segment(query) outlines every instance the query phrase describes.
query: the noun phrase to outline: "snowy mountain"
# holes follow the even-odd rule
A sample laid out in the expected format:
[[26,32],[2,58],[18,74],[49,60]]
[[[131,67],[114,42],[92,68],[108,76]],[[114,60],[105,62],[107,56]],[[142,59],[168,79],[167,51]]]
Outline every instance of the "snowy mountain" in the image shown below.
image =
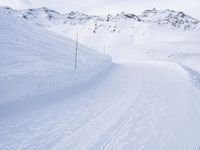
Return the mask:
[[142,14],[137,16],[137,15],[129,13],[122,12],[122,13],[114,15],[100,16],[91,16],[78,12],[71,12],[66,14],[62,14],[56,11],[44,7],[36,9],[19,10],[15,10],[9,7],[1,7],[0,10],[9,13],[19,16],[25,19],[34,21],[37,25],[39,25],[47,27],[51,27],[57,25],[66,24],[75,25],[84,24],[89,22],[93,22],[93,24],[94,34],[97,29],[97,28],[103,26],[107,26],[107,28],[110,28],[110,31],[115,32],[115,29],[111,29],[112,24],[116,24],[120,22],[125,20],[133,23],[138,22],[151,23],[160,24],[164,24],[168,25],[172,28],[176,28],[186,30],[199,30],[200,28],[200,21],[190,16],[185,14],[185,13],[167,9],[165,10],[158,10],[154,8],[155,9],[149,10],[145,10]]
[[[165,41],[171,39],[177,41],[190,39],[186,37],[188,36],[183,36],[184,32],[200,32],[200,21],[191,17],[187,15],[182,12],[171,10],[159,10],[153,9],[144,11],[141,15],[137,15],[123,12],[115,15],[99,16],[93,16],[74,11],[66,14],[62,14],[58,12],[44,7],[36,9],[19,10],[15,10],[9,7],[1,7],[0,11],[9,13],[11,15],[17,16],[21,18],[26,22],[30,22],[31,24],[35,24],[41,27],[57,33],[75,40],[77,31],[79,34],[81,43],[93,49],[95,49],[101,52],[110,51],[114,49],[122,49],[122,45],[126,45],[130,43],[134,45],[144,43],[149,43],[161,41]],[[114,46],[119,45],[118,48]]]
[[142,13],[143,14],[139,16],[143,21],[148,22],[160,24],[166,24],[170,25],[174,28],[180,28],[184,30],[195,30],[195,29],[199,30],[200,28],[200,21],[191,17],[190,16],[183,13],[184,12],[179,12],[172,10],[162,10],[164,11],[156,10],[155,8],[151,10],[147,10]]
[[[160,43],[167,42],[181,43],[185,41],[193,41],[198,44],[198,39],[195,37],[199,37],[200,25],[200,21],[189,16],[181,12],[165,9],[167,10],[159,10],[155,9],[143,11],[141,15],[137,15],[123,12],[115,15],[97,16],[87,15],[76,11],[64,14],[58,12],[44,7],[36,9],[19,10],[15,10],[9,7],[0,7],[0,12],[6,13],[10,16],[15,16],[30,24],[35,24],[43,29],[52,31],[61,35],[75,40],[77,32],[79,33],[79,41],[83,44],[93,49],[95,49],[101,52],[111,54],[114,60],[116,59],[118,62],[118,55],[121,61],[121,55],[124,55],[124,46],[127,45],[126,50],[131,51],[137,48],[134,46],[141,45],[152,44],[157,43],[158,46]],[[165,55],[165,59],[169,59],[171,55],[174,56],[171,51],[169,54]],[[134,57],[134,60],[138,60],[139,57]],[[126,55],[131,55],[128,51]],[[146,55],[144,51],[142,55]],[[197,46],[195,43],[195,50]]]
[[31,21],[40,26],[49,27],[60,24],[65,24],[69,23],[73,25],[78,24],[84,23],[90,19],[91,19],[91,17],[87,15],[77,12],[71,12],[68,14],[60,14],[59,12],[49,9],[45,7],[40,8],[36,9],[19,10],[15,10],[9,7],[1,7],[0,10],[4,12],[6,12],[12,15],[20,17],[25,19]]

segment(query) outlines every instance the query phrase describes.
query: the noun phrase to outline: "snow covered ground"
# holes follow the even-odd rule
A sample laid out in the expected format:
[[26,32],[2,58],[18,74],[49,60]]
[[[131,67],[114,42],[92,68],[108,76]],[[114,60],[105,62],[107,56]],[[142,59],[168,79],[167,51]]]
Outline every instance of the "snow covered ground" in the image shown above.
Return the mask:
[[190,82],[189,78],[182,68],[178,64],[160,63],[151,62],[153,63],[117,64],[113,64],[98,76],[85,85],[74,88],[75,91],[69,95],[65,89],[46,95],[29,98],[28,104],[23,102],[18,103],[1,105],[0,114],[1,118],[0,127],[0,147],[7,150],[38,149],[42,150],[51,149],[92,149],[152,149],[199,149],[200,133],[200,112],[199,105],[200,93],[198,88]]
[[[124,34],[111,34],[103,31],[94,35],[88,34],[85,39],[86,31],[78,29],[80,34],[80,42],[103,52],[103,43],[106,42],[105,53],[112,56],[113,64],[109,57],[91,50],[82,45],[80,49],[79,66],[78,72],[73,70],[74,41],[68,39],[35,26],[4,13],[0,13],[1,22],[0,37],[1,46],[0,51],[0,97],[0,149],[8,150],[97,150],[107,149],[112,150],[143,150],[159,150],[163,149],[176,150],[198,150],[200,146],[200,51],[200,33],[196,31],[188,31],[176,30],[152,24],[138,25],[132,35],[127,35],[128,31],[124,31]],[[71,28],[70,34],[65,27],[54,31],[73,38],[77,29]]]
[[71,40],[45,30],[40,28],[33,24],[25,22],[22,19],[11,16],[3,12],[0,12],[0,40],[1,44],[0,49],[0,96],[0,104],[9,101],[15,100],[19,97],[29,95],[36,95],[63,88],[64,87],[71,87],[71,85],[80,83],[87,80],[99,72],[108,65],[111,61],[110,57],[101,54],[84,46],[79,44],[78,59],[77,63],[78,69],[74,71],[75,46],[75,42]]

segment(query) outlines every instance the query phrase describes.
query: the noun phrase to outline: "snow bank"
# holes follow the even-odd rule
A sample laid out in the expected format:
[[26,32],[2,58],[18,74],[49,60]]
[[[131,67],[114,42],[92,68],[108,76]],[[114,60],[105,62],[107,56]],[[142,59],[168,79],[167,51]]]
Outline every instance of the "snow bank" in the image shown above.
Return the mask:
[[102,70],[111,63],[111,57],[101,54],[82,45],[79,45],[78,54],[78,69],[74,71],[74,64],[75,42],[71,40],[45,30],[35,25],[32,25],[26,22],[22,19],[9,15],[3,12],[0,12],[0,59],[0,104],[5,102],[14,100],[23,96],[32,95],[36,95],[46,93],[51,91],[60,89],[64,87],[70,87],[76,84],[87,80]]

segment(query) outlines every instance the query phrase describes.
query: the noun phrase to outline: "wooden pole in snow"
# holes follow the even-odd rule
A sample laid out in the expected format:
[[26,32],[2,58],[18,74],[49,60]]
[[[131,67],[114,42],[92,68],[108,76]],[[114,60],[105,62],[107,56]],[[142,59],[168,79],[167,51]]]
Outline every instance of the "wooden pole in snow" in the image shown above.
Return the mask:
[[106,46],[104,44],[104,48],[103,51],[105,55],[106,53]]
[[76,44],[75,57],[75,71],[77,68],[77,62],[78,48],[78,33],[77,31]]

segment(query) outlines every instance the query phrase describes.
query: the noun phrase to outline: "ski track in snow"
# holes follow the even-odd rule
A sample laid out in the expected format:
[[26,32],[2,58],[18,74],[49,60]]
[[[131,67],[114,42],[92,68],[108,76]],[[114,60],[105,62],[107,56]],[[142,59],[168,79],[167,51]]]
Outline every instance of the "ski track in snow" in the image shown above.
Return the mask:
[[[156,150],[165,149],[198,150],[200,147],[200,111],[199,107],[200,93],[199,89],[185,77],[183,69],[178,64],[170,63],[157,63],[152,63],[118,64],[113,64],[98,77],[90,81],[82,90],[78,90],[76,95],[68,95],[68,91],[60,91],[60,96],[47,104],[45,99],[46,106],[42,106],[42,102],[32,108],[24,105],[20,113],[15,112],[7,106],[6,111],[2,110],[0,112],[0,149],[5,150],[59,150],[118,150],[128,149],[133,150],[149,149]],[[43,96],[35,98],[42,100]]]

